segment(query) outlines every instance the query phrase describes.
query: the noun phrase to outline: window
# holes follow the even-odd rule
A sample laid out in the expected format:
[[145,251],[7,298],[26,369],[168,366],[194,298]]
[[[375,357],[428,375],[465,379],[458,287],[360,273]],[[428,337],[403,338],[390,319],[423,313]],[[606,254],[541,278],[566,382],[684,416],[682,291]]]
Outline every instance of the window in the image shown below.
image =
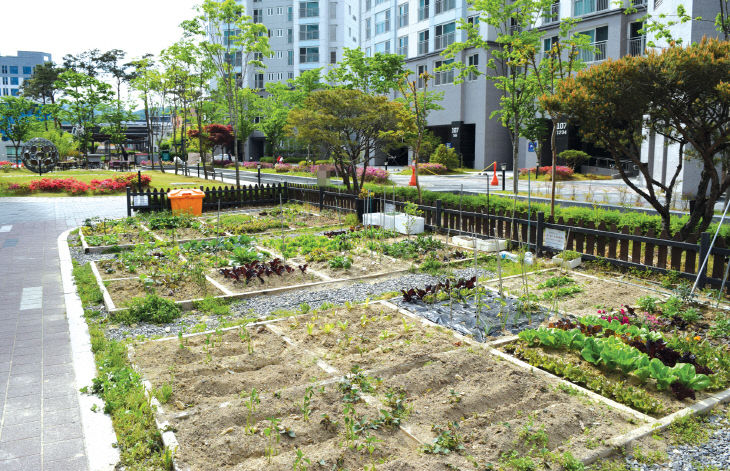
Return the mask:
[[294,7],[286,7],[286,17],[287,21],[292,21],[294,18]]
[[1,65],[1,73],[6,74],[8,73],[8,67],[7,65],[3,65],[2,67]]
[[372,7],[371,0],[366,0],[365,5],[366,12],[367,10],[368,12],[371,8]]
[[268,8],[267,11],[267,16],[273,16],[274,14],[274,8]]
[[282,7],[277,7],[276,10],[276,14],[279,15],[283,15],[284,13],[284,8]]
[[225,55],[225,59],[226,63],[230,64],[234,64],[238,67],[242,62],[242,54],[239,50],[238,52],[232,53],[226,53]]
[[319,62],[319,49],[316,47],[304,47],[300,49],[300,63],[314,63]]
[[589,14],[591,13],[608,9],[609,4],[609,0],[574,0],[574,16],[579,16]]
[[253,55],[253,59],[256,61],[263,61],[263,53],[259,52],[254,52]]
[[6,96],[7,96],[9,92],[8,88],[4,88],[3,91],[3,95]]
[[[477,54],[473,54],[468,57],[468,66],[478,69],[479,63],[479,55]],[[468,79],[473,81],[473,80],[477,80],[478,74],[474,72],[470,72],[468,76]]]
[[287,53],[287,65],[293,65],[293,50],[288,50]]
[[253,0],[254,3],[258,3],[262,2],[262,0]]
[[288,28],[287,33],[287,41],[289,44],[293,43],[293,30],[292,28]]
[[32,73],[32,67],[27,66],[23,66],[22,69],[24,75],[31,75]]
[[450,45],[455,42],[455,22],[451,22],[441,25],[437,25],[435,28],[435,41],[434,50],[444,49]]
[[294,73],[292,72],[288,72],[288,79],[293,79],[294,77]]
[[371,35],[371,18],[367,18],[365,21],[365,37],[366,39],[370,39]]
[[630,23],[629,34],[629,55],[635,56],[639,56],[644,55],[646,47],[646,38],[645,34],[640,33],[644,26],[643,22],[634,22]]
[[299,18],[315,18],[319,16],[319,2],[299,2]]
[[262,73],[258,73],[253,77],[255,77],[254,84],[254,88],[263,89],[264,87],[264,74]]
[[419,0],[418,20],[420,21],[429,18],[429,4],[430,0]]
[[366,49],[366,57],[372,57],[372,54],[371,49],[372,48],[368,47]]
[[557,22],[559,19],[559,13],[560,5],[558,0],[549,6],[546,10],[543,15],[543,23],[546,24]]
[[223,32],[224,36],[224,44],[228,46],[229,47],[233,46],[233,42],[235,41],[235,36],[239,36],[241,32],[240,30],[226,30]]
[[423,30],[418,33],[418,55],[428,54],[429,50],[429,37],[430,33],[429,30]]
[[398,28],[403,27],[408,25],[409,19],[408,17],[409,13],[409,6],[407,2],[398,6]]
[[16,87],[19,83],[19,81],[18,77],[10,77],[10,85],[16,85]]
[[578,53],[578,60],[585,62],[594,62],[606,60],[606,45],[608,33],[608,26],[604,26],[598,28],[580,33],[589,36],[592,48],[581,50]]
[[276,36],[279,37],[284,37],[284,29],[282,28],[280,28],[276,30]]
[[350,15],[352,14],[351,5],[348,4],[348,14]]
[[553,51],[553,47],[559,42],[558,36],[551,36],[553,37],[543,38],[543,58],[547,57],[552,55]]
[[375,35],[381,34],[390,31],[390,22],[391,10],[386,10],[375,14]]
[[406,35],[407,36],[402,36],[398,38],[397,54],[399,55],[408,56],[408,36]]
[[2,77],[2,84],[4,85],[8,85],[8,77]]
[[329,41],[333,41],[332,42],[336,41],[337,37],[337,25],[329,25]]
[[449,83],[453,83],[454,79],[454,70],[452,69],[440,71],[438,69],[441,67],[446,66],[453,63],[453,59],[447,59],[449,60],[437,61],[435,63],[435,70],[434,85],[440,85]]
[[330,20],[331,19],[337,19],[337,3],[335,2],[330,2],[329,7]]
[[15,88],[11,88],[11,95],[16,97],[19,96],[19,89]]
[[314,40],[319,39],[319,24],[306,24],[304,25],[300,25],[299,30],[299,41],[310,40]]
[[475,15],[467,17],[467,23],[471,25],[478,25],[479,21],[479,17],[478,15]]
[[330,48],[330,64],[336,64],[337,62],[337,49],[335,48]]
[[455,8],[455,0],[435,0],[435,14],[438,14]]
[[256,23],[262,23],[262,9],[254,9],[253,12],[253,22]]
[[374,47],[375,53],[387,54],[390,54],[390,41],[388,40],[389,41],[384,41],[379,43],[375,43],[375,49]]
[[279,59],[283,59],[284,57],[284,51],[279,50],[277,51],[276,52],[276,58]]
[[16,66],[9,66],[10,74],[18,74],[18,67]]
[[427,65],[419,65],[417,68],[417,73],[418,77],[417,84],[418,88],[423,88],[424,86],[424,80],[423,76],[425,73],[426,75],[428,70]]

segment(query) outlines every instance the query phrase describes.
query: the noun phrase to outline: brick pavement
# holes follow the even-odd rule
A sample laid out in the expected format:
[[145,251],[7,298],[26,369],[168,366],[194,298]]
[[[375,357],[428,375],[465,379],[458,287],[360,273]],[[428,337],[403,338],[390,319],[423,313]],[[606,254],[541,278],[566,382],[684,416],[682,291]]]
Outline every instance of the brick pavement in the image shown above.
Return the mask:
[[86,217],[120,217],[125,215],[124,197],[64,198],[27,198],[0,198],[0,276],[2,291],[0,298],[0,471],[23,470],[71,470],[80,471],[88,469],[75,382],[65,304],[58,257],[57,238],[61,232],[81,224]]

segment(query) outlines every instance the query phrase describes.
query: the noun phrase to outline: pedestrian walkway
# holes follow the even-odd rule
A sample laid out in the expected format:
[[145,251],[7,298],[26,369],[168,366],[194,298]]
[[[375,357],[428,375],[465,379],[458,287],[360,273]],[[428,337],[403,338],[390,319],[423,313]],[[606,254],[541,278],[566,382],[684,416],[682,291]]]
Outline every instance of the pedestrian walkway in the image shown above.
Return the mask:
[[63,231],[78,226],[88,217],[123,217],[126,212],[124,197],[60,198],[0,198],[0,277],[3,290],[0,296],[0,471],[23,470],[69,470],[80,471],[88,469],[76,390],[81,386],[75,383],[70,340],[59,262],[57,238]]

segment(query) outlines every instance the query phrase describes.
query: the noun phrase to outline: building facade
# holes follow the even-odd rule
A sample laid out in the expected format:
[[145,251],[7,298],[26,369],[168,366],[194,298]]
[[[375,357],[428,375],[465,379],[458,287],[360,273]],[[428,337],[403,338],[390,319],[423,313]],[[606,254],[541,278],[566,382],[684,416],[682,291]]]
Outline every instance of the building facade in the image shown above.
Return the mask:
[[[51,54],[42,52],[28,51],[18,51],[16,56],[4,56],[0,55],[0,96],[19,96],[24,81],[31,77],[35,66],[51,61]],[[0,143],[0,160],[9,160],[15,158],[15,152],[10,141],[2,140]]]

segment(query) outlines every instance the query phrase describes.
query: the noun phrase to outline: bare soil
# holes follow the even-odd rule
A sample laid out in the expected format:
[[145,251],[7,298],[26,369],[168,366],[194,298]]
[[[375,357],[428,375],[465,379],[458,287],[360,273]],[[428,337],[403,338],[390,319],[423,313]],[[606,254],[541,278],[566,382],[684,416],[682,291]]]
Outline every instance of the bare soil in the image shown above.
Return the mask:
[[[475,461],[481,466],[497,462],[503,452],[526,452],[533,432],[545,437],[547,449],[559,451],[570,450],[576,457],[591,448],[590,444],[628,430],[631,426],[624,416],[581,397],[557,390],[546,380],[493,357],[485,351],[460,345],[451,334],[407,320],[411,325],[405,333],[401,315],[377,304],[315,313],[263,326],[249,326],[254,353],[248,354],[248,343],[239,334],[242,330],[188,337],[181,347],[177,339],[161,342],[150,341],[137,346],[132,357],[155,389],[171,383],[173,393],[163,409],[181,445],[175,456],[179,464],[192,470],[292,470],[298,451],[311,462],[310,469],[362,469],[374,462],[379,471],[473,469]],[[315,365],[318,356],[342,371],[357,363],[372,369],[368,381],[375,390],[353,405],[358,422],[371,424],[381,416],[387,391],[403,390],[409,412],[403,425],[422,442],[430,443],[435,436],[430,427],[457,420],[464,450],[446,455],[424,454],[418,443],[396,427],[385,425],[362,430],[354,444],[346,439],[344,395],[338,390],[339,374],[326,372]],[[368,434],[378,439],[372,455],[358,446]],[[261,400],[251,413],[246,405],[254,387]],[[332,321],[348,322],[344,330],[337,326],[328,334],[321,331],[323,326]],[[307,386],[313,387],[309,408],[303,406]],[[341,346],[346,332],[352,337],[351,348]],[[371,348],[362,355],[355,350],[357,344]],[[272,419],[279,420],[279,432],[272,431]],[[274,334],[275,329],[284,333],[290,342]],[[307,333],[307,323],[314,324],[312,336]],[[383,331],[395,334],[381,337]]]
[[[215,237],[215,231],[212,230],[206,233],[194,228],[177,228],[174,232],[174,237],[176,241],[187,240],[195,240],[211,238]],[[158,230],[153,232],[163,239],[169,241],[173,241],[173,233],[172,229],[167,229],[163,230]]]
[[[217,296],[225,294],[211,284],[207,282],[207,290],[203,290],[200,286],[191,282],[179,282],[173,287],[156,286],[155,293],[160,296],[171,300],[178,301],[203,298],[207,296]],[[118,307],[122,307],[131,299],[137,297],[145,297],[148,293],[144,287],[143,283],[138,279],[125,279],[105,282],[108,291],[114,303]]]
[[[598,309],[617,309],[624,305],[635,305],[638,298],[648,295],[656,295],[656,293],[635,286],[607,280],[590,278],[569,272],[565,274],[575,281],[574,285],[580,286],[583,291],[572,295],[558,298],[558,309],[578,316],[595,315]],[[541,299],[540,303],[544,306],[551,307],[551,301],[542,301],[542,295],[550,288],[538,289],[537,286],[550,278],[564,276],[560,270],[553,270],[531,274],[527,276],[530,293],[536,295]],[[522,294],[522,281],[521,276],[503,280],[504,291],[514,296]],[[486,284],[493,289],[498,286],[498,282],[493,281]]]
[[357,254],[352,252],[348,252],[337,254],[332,254],[332,258],[338,255],[345,257],[349,256],[352,261],[352,266],[348,269],[336,269],[330,267],[329,261],[315,262],[307,262],[304,256],[299,256],[289,260],[290,263],[299,264],[309,264],[310,267],[317,272],[334,279],[359,277],[366,275],[383,274],[409,269],[412,263],[387,256],[380,257],[367,251],[365,253]]

